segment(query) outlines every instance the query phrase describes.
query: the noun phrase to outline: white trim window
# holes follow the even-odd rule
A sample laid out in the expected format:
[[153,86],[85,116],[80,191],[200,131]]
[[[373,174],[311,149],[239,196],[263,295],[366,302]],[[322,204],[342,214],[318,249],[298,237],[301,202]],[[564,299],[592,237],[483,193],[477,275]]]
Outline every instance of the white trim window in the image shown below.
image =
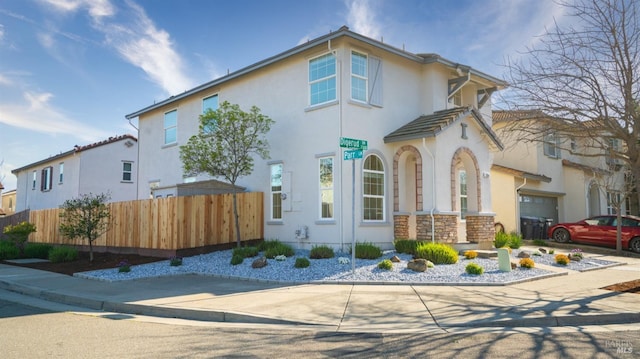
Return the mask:
[[177,142],[177,110],[172,110],[164,114],[164,145],[172,144]]
[[41,191],[50,191],[52,187],[52,167],[50,166],[45,168],[41,171],[41,174],[42,178],[41,183]]
[[334,161],[334,157],[323,157],[319,159],[319,175],[320,197],[320,218],[323,220],[334,219],[334,185],[333,181]]
[[59,184],[62,184],[64,179],[64,163],[60,163],[59,166]]
[[560,158],[560,154],[558,138],[555,133],[549,132],[544,135],[543,150],[545,155],[552,158]]
[[133,175],[133,163],[131,162],[125,161],[121,164],[123,164],[122,181],[127,182],[132,182],[133,180],[132,173]]
[[368,62],[367,55],[352,50],[351,55],[351,98],[356,101],[367,103],[368,101]]
[[[219,106],[219,99],[217,94],[204,98],[202,101],[202,114],[204,114],[209,110],[215,111],[218,110]],[[213,132],[215,128],[216,127],[209,126],[206,128],[202,129],[205,134],[209,134]]]
[[282,220],[282,193],[282,181],[283,167],[282,163],[272,164],[270,171],[270,179],[271,201],[271,220]]
[[336,75],[336,57],[331,53],[326,54],[309,60],[309,77],[310,105],[312,106],[336,100],[337,96]]
[[370,155],[365,158],[363,169],[363,221],[385,221],[385,175],[383,162],[377,155]]
[[467,177],[465,170],[459,170],[458,175],[459,191],[460,213],[461,219],[465,221],[468,210]]
[[608,192],[606,193],[607,199],[607,214],[609,215],[613,215],[617,214],[616,208],[617,206],[621,206],[621,194],[617,192]]
[[32,190],[34,190],[36,189],[37,177],[37,171],[34,170],[32,174]]

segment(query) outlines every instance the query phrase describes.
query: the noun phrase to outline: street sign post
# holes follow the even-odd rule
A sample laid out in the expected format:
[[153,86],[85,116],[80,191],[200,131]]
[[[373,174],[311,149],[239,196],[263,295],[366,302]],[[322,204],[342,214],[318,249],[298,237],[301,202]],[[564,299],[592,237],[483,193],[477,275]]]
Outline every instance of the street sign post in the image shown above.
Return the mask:
[[363,159],[363,151],[368,149],[368,143],[366,140],[349,138],[345,137],[340,137],[340,147],[346,149],[343,154],[343,160],[352,160],[352,246],[351,250],[352,256],[352,274],[355,276],[355,225],[355,159]]

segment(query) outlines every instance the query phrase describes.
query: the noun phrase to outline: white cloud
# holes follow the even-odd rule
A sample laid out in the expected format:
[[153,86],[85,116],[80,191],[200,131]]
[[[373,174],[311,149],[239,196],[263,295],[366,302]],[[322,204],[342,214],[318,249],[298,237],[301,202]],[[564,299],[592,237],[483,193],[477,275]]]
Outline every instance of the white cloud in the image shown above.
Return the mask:
[[98,17],[111,16],[115,14],[115,9],[109,0],[40,0],[41,2],[62,13],[70,13],[75,12],[82,8],[87,8],[89,13],[93,18]]
[[371,8],[371,2],[367,0],[347,0],[346,5],[348,10],[347,19],[350,29],[356,32],[374,39],[381,39],[381,29],[375,18],[375,10]]
[[55,135],[70,135],[83,141],[94,142],[106,138],[109,134],[86,125],[83,123],[69,118],[49,103],[54,96],[50,93],[23,92],[25,102],[17,104],[13,103],[9,104],[4,103],[0,104],[0,123],[19,128]]
[[0,85],[9,86],[13,84],[13,83],[9,78],[4,75],[0,73]]

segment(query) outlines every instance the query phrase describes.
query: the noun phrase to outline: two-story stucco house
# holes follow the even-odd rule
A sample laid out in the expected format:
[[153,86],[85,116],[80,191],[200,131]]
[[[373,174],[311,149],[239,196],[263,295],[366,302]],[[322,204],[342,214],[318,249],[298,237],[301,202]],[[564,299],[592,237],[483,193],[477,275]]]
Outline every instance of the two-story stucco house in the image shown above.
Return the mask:
[[57,208],[67,200],[91,193],[95,194],[110,193],[110,202],[133,200],[137,199],[137,187],[136,183],[138,150],[138,143],[137,138],[131,135],[121,135],[99,142],[83,146],[76,146],[71,150],[13,170],[12,173],[17,176],[16,211]]
[[[390,248],[395,238],[433,239],[451,243],[493,241],[494,215],[491,198],[490,175],[494,152],[503,148],[492,129],[491,94],[507,85],[503,81],[479,71],[432,54],[413,54],[343,28],[127,115],[128,119],[138,118],[140,146],[138,188],[139,198],[147,198],[155,189],[162,188],[162,195],[177,195],[180,184],[187,182],[191,184],[213,180],[205,176],[184,178],[178,150],[198,129],[199,115],[225,101],[238,104],[246,111],[254,105],[276,122],[268,135],[271,159],[257,161],[252,175],[240,179],[238,184],[247,190],[265,192],[265,237],[301,247],[324,244],[339,248],[351,243],[353,238]],[[341,147],[341,138],[368,141],[361,158],[347,159],[349,149]]]
[[[620,194],[608,191],[606,187],[616,188],[621,185],[623,173],[604,156],[595,153],[598,149],[589,148],[584,142],[586,138],[556,131],[546,132],[535,128],[542,125],[549,118],[541,111],[493,111],[493,128],[504,144],[505,149],[495,156],[491,174],[492,197],[497,222],[502,224],[507,232],[512,231],[521,232],[521,217],[549,218],[551,223],[570,222],[601,214],[613,214],[615,211],[609,199]],[[514,121],[526,122],[530,133],[542,137],[536,141],[524,141],[517,135],[511,135]],[[630,210],[630,202],[622,204],[623,214]],[[618,142],[610,138],[609,143],[614,146],[618,146]],[[596,154],[595,156],[584,156],[580,154]],[[547,233],[540,233],[545,239]]]

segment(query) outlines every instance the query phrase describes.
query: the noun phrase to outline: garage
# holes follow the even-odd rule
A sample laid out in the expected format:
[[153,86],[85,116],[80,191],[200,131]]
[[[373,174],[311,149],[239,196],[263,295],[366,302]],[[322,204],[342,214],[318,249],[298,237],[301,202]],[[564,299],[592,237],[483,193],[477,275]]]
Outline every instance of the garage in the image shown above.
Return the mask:
[[524,193],[520,193],[520,216],[525,217],[534,217],[552,219],[554,224],[558,222],[558,197],[536,195]]

